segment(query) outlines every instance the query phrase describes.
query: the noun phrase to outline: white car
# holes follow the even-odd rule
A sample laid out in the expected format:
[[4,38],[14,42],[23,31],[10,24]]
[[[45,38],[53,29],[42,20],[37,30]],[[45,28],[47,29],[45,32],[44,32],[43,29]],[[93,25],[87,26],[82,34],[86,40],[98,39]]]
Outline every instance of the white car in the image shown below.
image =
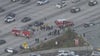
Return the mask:
[[29,55],[31,56],[42,56],[39,54],[32,53],[32,54]]
[[58,53],[67,53],[65,52],[69,53],[71,51],[67,50],[66,51],[64,50],[58,50]]
[[49,2],[49,0],[38,0],[37,3],[37,5],[41,5],[45,4]]
[[93,51],[91,55],[92,56],[100,56],[100,52],[96,51]]
[[7,48],[6,47],[5,52],[10,53],[18,53],[18,51],[12,48]]
[[62,8],[68,5],[64,2],[65,3],[57,3],[56,7],[58,8]]
[[5,22],[8,23],[15,21],[15,16],[17,15],[13,13],[9,13],[5,18]]
[[66,53],[60,53],[56,56],[68,56],[70,54]]
[[58,50],[58,55],[56,56],[65,56],[69,55],[69,52],[71,51],[67,50]]

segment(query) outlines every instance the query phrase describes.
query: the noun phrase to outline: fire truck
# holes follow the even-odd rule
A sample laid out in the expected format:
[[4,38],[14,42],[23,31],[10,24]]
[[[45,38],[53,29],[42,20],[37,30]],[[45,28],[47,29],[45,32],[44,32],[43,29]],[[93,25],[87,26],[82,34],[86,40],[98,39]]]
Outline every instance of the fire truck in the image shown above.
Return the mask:
[[12,34],[16,36],[21,36],[29,38],[32,37],[33,33],[33,31],[29,29],[25,29],[18,27],[14,27],[12,30]]
[[73,22],[69,21],[66,19],[57,19],[56,21],[55,19],[55,23],[59,28],[61,26],[66,27],[73,26],[75,24]]

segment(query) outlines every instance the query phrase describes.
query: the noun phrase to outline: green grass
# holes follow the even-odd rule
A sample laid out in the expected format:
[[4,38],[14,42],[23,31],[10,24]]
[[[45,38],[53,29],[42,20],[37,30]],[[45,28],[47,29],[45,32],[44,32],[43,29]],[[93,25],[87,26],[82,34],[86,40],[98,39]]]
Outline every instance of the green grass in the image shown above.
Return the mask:
[[[79,42],[79,46],[84,46],[85,41],[84,41],[82,37],[77,36],[77,34],[69,29],[69,30],[64,33],[66,34],[63,34],[63,35],[51,40],[46,42],[47,43],[42,43],[35,48],[31,48],[34,50],[32,51],[45,50],[52,49],[61,48],[74,47],[75,47],[74,40],[76,37],[79,38],[80,44]],[[58,45],[55,45],[55,41],[58,41]]]
[[[88,42],[84,41],[85,40],[81,37],[80,37],[74,32],[70,29],[69,29],[66,31],[65,32],[63,35],[51,40],[46,42],[47,43],[42,43],[39,45],[35,47],[31,48],[31,52],[36,51],[46,50],[50,49],[63,48],[71,47],[75,47],[74,40],[76,38],[80,39],[79,40],[79,46],[86,46],[83,44]],[[55,45],[55,41],[58,41],[58,45]],[[88,45],[89,45],[89,44],[88,43]],[[27,51],[26,50],[26,52],[27,52]],[[28,50],[28,52],[29,52],[29,51]]]

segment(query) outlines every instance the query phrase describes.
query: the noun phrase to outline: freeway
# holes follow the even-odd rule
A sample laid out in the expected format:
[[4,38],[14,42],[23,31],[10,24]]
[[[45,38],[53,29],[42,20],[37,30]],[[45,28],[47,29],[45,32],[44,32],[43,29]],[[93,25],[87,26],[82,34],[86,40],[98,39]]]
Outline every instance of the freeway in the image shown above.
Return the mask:
[[[7,35],[5,38],[9,37],[11,37]],[[8,44],[10,45],[8,46],[12,45],[14,44]],[[13,43],[15,44],[17,43]],[[94,10],[95,10],[95,9],[94,8]],[[65,14],[64,13],[64,15],[65,15]],[[56,19],[57,19],[57,18],[56,17]],[[19,41],[18,40],[18,42],[19,42]],[[17,45],[15,45],[15,46],[16,46]]]
[[90,56],[91,52],[91,47],[90,47],[84,46],[86,47],[76,47],[66,48],[54,49],[46,50],[33,52],[21,54],[17,54],[13,56],[20,56],[18,55],[22,56],[26,56],[25,55],[29,56],[31,54],[35,54],[33,53],[37,54],[40,54],[42,56],[56,56],[58,54],[58,50],[63,50],[67,51],[65,50],[75,51],[75,54],[79,54],[81,56],[85,55],[85,56],[89,55],[87,56]]
[[[99,20],[92,21],[92,22],[96,24],[97,25],[86,28],[81,27],[81,29],[79,28],[76,29],[76,33],[77,32],[82,35],[84,32],[86,36],[85,37],[90,44],[95,48],[100,48],[100,42],[99,38],[100,34],[98,33],[100,33],[99,28],[100,30],[100,19],[99,21],[100,15],[99,17],[100,14],[100,13],[95,17],[91,19],[97,19]],[[91,20],[89,21],[91,22]]]
[[[0,20],[1,22],[0,21],[0,26],[4,27],[2,28],[1,29],[1,30],[5,28],[5,29],[8,28],[10,28],[7,30],[14,28],[12,27],[17,25],[16,24],[20,25],[18,24],[21,23],[20,20],[17,20],[21,18],[22,19],[24,17],[26,17],[24,16],[32,12],[33,10],[33,13],[37,13],[43,10],[43,9],[47,7],[48,9],[48,6],[51,7],[53,3],[54,5],[56,1],[57,0],[53,0],[49,5],[45,5],[44,7],[39,7],[35,5],[31,4],[31,6],[27,5],[29,6],[24,8],[22,7],[20,7],[24,9],[19,9],[16,11],[15,9],[15,14],[17,11],[16,22],[9,24],[5,24],[4,21],[4,16],[2,16]],[[54,1],[55,1],[55,2],[54,3]],[[36,9],[35,10],[35,8],[36,8]],[[45,9],[45,10],[46,10],[47,9]],[[22,12],[23,12],[23,13],[22,14]],[[33,21],[34,21],[34,20],[33,19]],[[17,22],[17,21],[18,21],[19,22]]]
[[[12,42],[13,44],[8,45],[10,46],[10,45],[13,45],[16,46],[16,43],[14,43]],[[6,38],[10,36],[7,36]],[[2,48],[3,50],[4,48]],[[12,39],[10,38],[10,39]],[[16,41],[15,42],[16,42]],[[5,46],[6,46],[6,45]],[[3,47],[3,46],[2,46]]]
[[[51,13],[49,15],[58,12],[58,11],[63,11],[64,12],[63,10],[55,10],[54,6],[52,6],[53,8],[50,8],[49,9],[47,8],[47,10],[46,9],[42,12],[41,13],[44,13],[45,11],[48,11],[48,13],[45,13],[45,14],[41,15],[41,17],[39,16],[39,18],[37,18],[38,16],[35,17],[37,19],[31,20],[30,22],[27,22],[27,23],[22,23],[20,22],[21,19],[20,18],[22,18],[22,14],[21,17],[20,16],[18,16],[18,19],[20,19],[20,20],[18,20],[18,22],[17,21],[11,24],[8,25],[8,24],[3,24],[1,23],[1,25],[0,26],[4,26],[1,29],[2,32],[4,32],[2,30],[5,30],[6,29],[6,32],[9,32],[14,26],[18,26],[19,27],[23,25],[29,24],[29,23],[34,21],[40,19],[42,16],[43,18],[48,15],[48,13]],[[79,4],[81,4],[81,5],[87,2],[86,1],[84,1],[80,3]],[[40,14],[40,12],[36,13],[35,15]],[[69,8],[70,6],[73,7],[74,4],[73,5],[69,5]],[[34,14],[28,16],[31,16],[33,18],[33,16]],[[63,8],[65,11],[67,8]],[[52,12],[51,12],[52,9]],[[23,12],[26,13],[26,12]],[[47,7],[49,7],[47,6]],[[78,5],[78,4],[77,4]],[[49,11],[50,11],[50,12]],[[28,13],[28,12],[27,12]],[[61,13],[61,12],[60,12]],[[24,17],[24,16],[23,16]],[[52,17],[52,16],[51,16]],[[2,33],[1,33],[2,34]]]

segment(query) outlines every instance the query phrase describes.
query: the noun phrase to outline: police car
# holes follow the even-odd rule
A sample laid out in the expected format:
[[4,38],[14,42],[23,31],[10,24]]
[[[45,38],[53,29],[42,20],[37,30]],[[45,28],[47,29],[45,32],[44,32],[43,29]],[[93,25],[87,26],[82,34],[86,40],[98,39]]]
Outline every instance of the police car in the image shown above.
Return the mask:
[[5,18],[5,22],[8,23],[15,21],[15,16],[17,15],[13,13],[9,13]]

